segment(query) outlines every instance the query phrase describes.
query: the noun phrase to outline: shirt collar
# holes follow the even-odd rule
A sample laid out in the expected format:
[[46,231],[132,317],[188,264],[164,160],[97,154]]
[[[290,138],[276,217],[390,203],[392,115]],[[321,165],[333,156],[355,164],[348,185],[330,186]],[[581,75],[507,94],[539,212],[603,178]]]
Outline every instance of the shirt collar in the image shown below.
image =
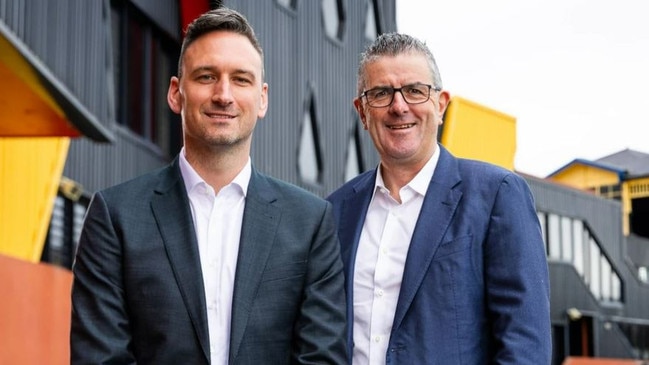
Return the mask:
[[[183,146],[179,155],[179,165],[188,195],[197,185],[203,185],[208,186],[204,179],[197,173],[187,160],[185,156],[185,150]],[[239,186],[245,198],[249,183],[251,176],[251,160],[249,156],[248,159],[243,169],[237,175],[230,184]]]
[[[419,194],[424,196],[427,190],[434,173],[440,154],[440,149],[438,145],[432,156],[415,176],[406,186],[409,187]],[[377,190],[382,189],[387,190],[381,172],[380,165],[378,166],[372,200]]]

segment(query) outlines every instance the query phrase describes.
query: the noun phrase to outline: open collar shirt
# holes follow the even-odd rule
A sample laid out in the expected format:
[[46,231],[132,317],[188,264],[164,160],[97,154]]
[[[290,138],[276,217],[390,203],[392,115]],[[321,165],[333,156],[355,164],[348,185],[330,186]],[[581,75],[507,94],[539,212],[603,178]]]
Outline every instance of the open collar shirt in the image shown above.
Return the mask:
[[440,155],[438,147],[434,153],[425,165],[410,182],[399,191],[401,203],[392,198],[389,191],[385,186],[380,167],[378,168],[373,195],[369,205],[367,214],[362,230],[355,260],[353,284],[353,310],[354,314],[353,333],[354,346],[353,351],[353,365],[378,364],[385,364],[388,345],[401,285],[408,249],[425,196]]
[[251,175],[251,158],[231,183],[222,188],[218,193],[199,176],[186,159],[183,147],[179,159],[181,172],[188,194],[198,245],[205,293],[210,343],[211,364],[228,364],[233,293],[235,274],[246,194]]

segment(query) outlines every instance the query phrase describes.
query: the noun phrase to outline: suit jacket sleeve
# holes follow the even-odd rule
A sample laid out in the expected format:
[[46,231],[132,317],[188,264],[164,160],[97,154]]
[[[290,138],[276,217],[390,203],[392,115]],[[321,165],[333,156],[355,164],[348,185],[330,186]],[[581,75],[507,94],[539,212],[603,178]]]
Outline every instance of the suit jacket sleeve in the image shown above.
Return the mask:
[[487,309],[493,319],[492,325],[495,341],[494,364],[549,364],[551,360],[551,334],[549,312],[549,285],[547,264],[543,241],[531,193],[524,180],[516,175],[510,174],[501,182],[490,217],[484,255],[485,281],[487,296]]
[[106,363],[135,364],[135,359],[129,349],[131,340],[122,284],[122,272],[120,264],[122,260],[119,241],[106,205],[101,193],[97,193],[91,202],[84,225],[73,270],[74,280],[72,295],[72,311],[70,343],[71,347],[71,364],[101,364]]
[[297,363],[306,364],[326,363],[333,364],[347,364],[346,331],[346,317],[343,267],[340,255],[340,249],[330,204],[326,202],[326,206],[319,229],[314,234],[314,240],[309,254],[307,274],[305,278],[304,301],[295,327],[298,335],[297,346]]

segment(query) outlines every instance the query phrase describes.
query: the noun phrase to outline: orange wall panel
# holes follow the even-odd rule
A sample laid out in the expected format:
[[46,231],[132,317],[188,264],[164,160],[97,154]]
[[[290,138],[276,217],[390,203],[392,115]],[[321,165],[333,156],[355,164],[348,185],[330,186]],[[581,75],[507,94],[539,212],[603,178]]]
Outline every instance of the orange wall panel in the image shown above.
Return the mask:
[[32,263],[2,255],[0,255],[0,292],[2,296],[0,303],[0,364],[42,365],[41,364],[57,365],[69,364],[69,331],[71,306],[70,297],[72,282],[72,273],[68,270],[41,263]]
[[563,363],[563,365],[642,365],[641,361],[630,360],[626,359],[600,358],[578,357],[568,357]]

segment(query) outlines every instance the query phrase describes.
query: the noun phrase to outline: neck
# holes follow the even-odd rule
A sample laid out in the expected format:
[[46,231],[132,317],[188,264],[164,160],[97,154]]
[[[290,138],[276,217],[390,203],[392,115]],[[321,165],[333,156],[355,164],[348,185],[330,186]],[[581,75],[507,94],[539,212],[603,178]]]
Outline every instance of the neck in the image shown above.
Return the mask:
[[249,150],[235,151],[231,149],[220,149],[217,151],[213,150],[205,151],[185,147],[185,156],[188,162],[205,182],[211,186],[217,194],[224,186],[231,183],[234,179],[242,170],[248,161],[249,157]]
[[390,191],[390,195],[397,201],[401,202],[399,192],[405,186],[420,172],[433,155],[431,154],[425,158],[418,160],[405,162],[402,160],[398,160],[382,159],[380,163],[381,174],[386,188]]

